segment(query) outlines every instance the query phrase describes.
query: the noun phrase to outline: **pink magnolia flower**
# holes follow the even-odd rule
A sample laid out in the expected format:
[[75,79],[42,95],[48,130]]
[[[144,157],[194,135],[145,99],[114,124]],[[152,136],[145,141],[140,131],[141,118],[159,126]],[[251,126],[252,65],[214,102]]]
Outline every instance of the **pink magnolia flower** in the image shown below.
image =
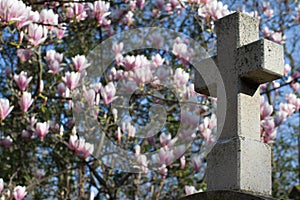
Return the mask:
[[22,186],[24,187],[18,185],[18,186],[15,187],[13,192],[13,196],[15,200],[23,200],[27,193],[26,190],[26,186]]
[[72,58],[72,60],[75,71],[81,71],[85,69],[90,65],[87,60],[85,56],[83,55],[76,55],[76,56]]
[[2,178],[0,178],[0,194],[3,192],[4,188],[4,182]]
[[30,11],[30,14],[28,18],[28,21],[33,22],[39,22],[40,20],[40,13],[37,11]]
[[295,112],[295,105],[289,103],[285,103],[284,105],[284,103],[280,103],[279,107],[280,105],[280,111],[284,111],[284,112],[288,113],[289,117],[290,116]]
[[77,155],[78,153],[79,157],[84,150],[85,142],[85,140],[84,139],[80,138],[76,140],[75,143],[75,151]]
[[112,47],[113,52],[117,55],[117,54],[121,54],[122,56],[123,50],[124,45],[122,41],[121,43],[117,44],[118,43],[114,43]]
[[295,110],[298,111],[300,108],[300,98],[296,98],[298,97],[296,95],[291,93],[292,94],[287,94],[286,97],[286,99],[288,103],[293,105],[295,106]]
[[17,51],[17,55],[21,61],[22,62],[26,62],[32,55],[32,51],[28,49],[18,49]]
[[152,56],[152,60],[154,63],[156,67],[158,67],[162,65],[165,59],[164,59],[159,55],[161,54],[157,54],[154,56]]
[[0,99],[0,119],[3,120],[7,117],[14,107],[15,106],[10,106],[9,104],[9,100],[1,98]]
[[274,32],[270,35],[270,39],[273,41],[281,44],[284,43],[285,39],[285,37],[282,32]]
[[150,68],[145,66],[146,67],[142,67],[135,70],[133,74],[132,78],[137,84],[138,85],[142,85],[148,83],[153,79],[152,72]]
[[130,10],[134,11],[136,8],[136,0],[130,0],[129,4],[130,6]]
[[127,133],[128,137],[132,137],[131,138],[135,137],[136,130],[135,126],[131,125],[131,123],[129,122],[123,122],[122,125],[122,131]]
[[96,94],[94,89],[92,89],[86,90],[85,86],[83,89],[83,93],[84,97],[88,103],[89,105],[93,105],[95,104],[95,100]]
[[78,139],[79,138],[75,135],[71,135],[69,139],[69,143],[68,147],[72,150],[75,150],[76,146],[76,142]]
[[203,138],[210,143],[214,142],[213,134],[212,134],[214,129],[217,125],[217,122],[216,115],[212,115],[211,118],[207,117],[205,117],[203,123],[199,125],[199,131]]
[[200,168],[202,165],[202,161],[200,155],[192,155],[191,157],[191,161],[193,168],[195,171],[196,172],[198,172]]
[[183,170],[184,169],[186,164],[186,160],[185,156],[182,156],[180,159],[180,169]]
[[190,85],[189,83],[187,87],[184,87],[184,95],[185,99],[190,100],[193,98],[195,98],[196,93],[195,91],[194,84],[191,83]]
[[284,76],[287,76],[291,70],[291,66],[289,64],[285,64],[284,69]]
[[137,158],[137,162],[139,165],[138,167],[142,172],[146,174],[147,172],[148,174],[148,164],[147,157],[144,155],[139,155]]
[[273,106],[271,105],[267,102],[262,102],[260,105],[260,113],[261,119],[264,119],[269,116],[273,113]]
[[[40,14],[40,22],[46,25],[58,25],[58,14],[54,14],[53,10],[52,9],[46,10],[48,9],[43,9]],[[51,31],[53,28],[52,26],[48,26]]]
[[62,63],[63,58],[63,54],[58,53],[54,50],[50,50],[48,51],[47,51],[45,59],[48,65],[49,69],[49,73],[57,74],[57,73],[63,69],[60,66],[61,61]]
[[276,137],[276,132],[274,118],[267,118],[261,121],[261,135],[262,141],[266,143],[270,143],[273,142]]
[[165,177],[166,179],[167,173],[168,175],[168,170],[165,164],[164,164],[160,167],[159,168],[159,172],[164,180]]
[[16,25],[20,28],[25,25],[24,22],[26,22],[30,14],[31,8],[26,6],[22,1],[16,0],[2,0],[0,4],[0,21],[4,21],[8,23],[13,22],[17,22],[18,24]]
[[145,5],[145,0],[136,0],[136,3],[139,9],[142,9]]
[[173,162],[175,158],[174,151],[170,149],[166,146],[167,147],[160,148],[158,156],[159,160],[159,162],[161,165],[164,164],[168,166],[169,165]]
[[171,140],[171,134],[167,134],[164,132],[163,131],[160,135],[160,142],[162,146],[164,146],[168,145],[168,144]]
[[66,28],[64,27],[55,27],[54,30],[55,34],[57,38],[57,39],[61,39],[66,36],[65,31],[66,33]]
[[133,23],[134,19],[133,17],[134,15],[132,11],[131,11],[127,12],[128,13],[124,16],[123,20],[123,24],[129,26]]
[[24,92],[21,99],[20,103],[21,109],[23,112],[27,112],[30,106],[32,105],[33,101],[31,93],[28,92]]
[[82,154],[83,152],[83,157],[86,159],[88,157],[93,153],[94,149],[94,145],[86,142],[84,146],[83,150]]
[[70,90],[66,87],[64,83],[60,83],[57,87],[59,96],[64,97],[69,97],[70,95]]
[[293,90],[295,93],[298,92],[299,88],[300,88],[300,84],[297,82],[293,83],[290,84],[290,85]]
[[172,53],[180,59],[186,57],[188,54],[188,48],[186,44],[181,42],[176,43],[174,44],[172,49]]
[[184,71],[183,69],[179,68],[178,67],[175,71],[174,77],[173,77],[175,85],[178,88],[182,88],[180,89],[184,88],[184,87],[187,83],[189,79],[189,74]]
[[141,65],[140,59],[136,59],[136,57],[135,56],[131,56],[127,55],[123,60],[122,65],[124,66],[126,70],[133,70],[139,68]]
[[78,85],[80,81],[81,77],[81,74],[78,72],[66,72],[65,75],[66,76],[62,78],[63,80],[66,84],[70,90],[71,90],[75,89]]
[[61,66],[60,68],[60,64],[57,60],[53,60],[55,61],[51,62],[48,67],[49,67],[48,73],[51,73],[55,75],[56,74],[62,70]]
[[208,3],[203,6],[200,6],[198,10],[198,15],[206,19],[211,18],[212,20],[216,20],[221,18],[229,14],[228,6],[223,4],[221,1],[214,0]]
[[169,14],[173,13],[172,12],[172,7],[171,3],[167,3],[165,7],[165,11]]
[[47,39],[47,36],[48,32],[45,26],[35,24],[31,23],[28,27],[28,40],[32,45],[37,46],[42,43]]
[[88,17],[87,12],[86,12],[84,4],[78,3],[69,3],[70,7],[67,8],[66,13],[67,18],[74,18],[79,21],[83,20]]
[[203,190],[197,191],[196,188],[193,186],[185,186],[184,190],[185,188],[185,194],[187,195],[191,195],[195,193],[201,192]]
[[49,130],[49,123],[47,122],[42,122],[44,123],[39,122],[36,124],[36,128],[35,131],[39,138],[40,137],[42,139],[48,134]]
[[114,82],[109,82],[106,86],[101,88],[100,91],[101,96],[105,104],[108,104],[115,100],[118,97],[115,97],[116,91],[116,89],[113,83]]
[[27,74],[27,72],[22,71],[19,75],[15,74],[13,78],[16,83],[18,86],[20,90],[25,91],[28,85],[32,79],[32,77],[28,77]]
[[274,119],[275,126],[278,126],[285,121],[288,115],[288,113],[284,111],[279,111],[277,112],[276,113]]
[[63,58],[63,54],[61,54],[57,52],[54,50],[48,50],[46,54],[45,60],[46,60],[48,64],[49,64],[54,61],[56,61],[60,63],[62,62]]
[[120,143],[122,138],[122,135],[120,127],[119,126],[116,132],[116,137],[118,142]]
[[270,8],[269,8],[265,10],[263,14],[268,18],[271,18],[273,16],[274,12],[274,10]]
[[109,13],[108,11],[110,7],[110,4],[100,0],[95,2],[94,1],[93,8],[93,13],[95,17],[98,22],[99,25],[106,25],[110,24],[110,21],[105,18],[109,15],[110,15],[110,11]]

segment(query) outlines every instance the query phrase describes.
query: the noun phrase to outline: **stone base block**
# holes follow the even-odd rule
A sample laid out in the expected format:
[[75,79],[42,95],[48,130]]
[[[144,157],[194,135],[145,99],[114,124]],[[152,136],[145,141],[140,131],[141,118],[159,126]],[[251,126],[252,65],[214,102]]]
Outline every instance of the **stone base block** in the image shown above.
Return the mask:
[[219,141],[208,155],[207,162],[208,162],[207,171],[207,179],[206,179],[208,191],[223,190],[232,190],[264,195],[268,196],[271,195],[271,149],[269,145],[257,140],[243,138],[243,136]]

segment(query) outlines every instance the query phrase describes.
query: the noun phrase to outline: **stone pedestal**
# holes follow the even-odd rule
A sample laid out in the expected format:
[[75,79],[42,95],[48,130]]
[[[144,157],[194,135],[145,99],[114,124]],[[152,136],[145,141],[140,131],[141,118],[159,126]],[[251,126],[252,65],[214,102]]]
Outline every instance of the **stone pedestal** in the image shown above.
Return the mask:
[[[221,140],[213,149],[209,154],[207,160],[208,164],[207,171],[207,185],[208,191],[221,190],[235,190],[249,192],[255,192],[256,194],[267,195],[271,195],[271,149],[269,145],[253,139],[240,137],[236,137],[228,140]],[[217,178],[210,178],[212,177],[219,177]]]
[[261,196],[248,193],[244,193],[235,191],[231,191],[227,190],[226,191],[220,190],[218,191],[213,191],[197,193],[192,195],[190,195],[180,199],[181,200],[275,200],[274,198]]

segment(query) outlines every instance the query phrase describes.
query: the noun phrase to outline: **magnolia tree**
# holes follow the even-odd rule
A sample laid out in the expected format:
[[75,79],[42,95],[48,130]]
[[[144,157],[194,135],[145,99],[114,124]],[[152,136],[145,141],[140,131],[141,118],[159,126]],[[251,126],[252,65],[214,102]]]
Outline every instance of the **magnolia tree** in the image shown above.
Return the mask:
[[1,50],[0,68],[1,72],[0,91],[0,198],[5,199],[42,199],[46,198],[69,199],[174,199],[206,189],[205,178],[206,155],[217,140],[220,130],[216,130],[216,119],[217,100],[195,92],[193,58],[198,57],[205,58],[215,54],[216,37],[214,27],[214,21],[234,11],[241,11],[260,19],[261,35],[284,46],[285,54],[285,78],[261,86],[261,140],[272,145],[274,153],[273,160],[273,189],[275,197],[286,197],[289,188],[298,182],[296,150],[299,128],[294,120],[300,107],[299,88],[299,41],[300,5],[291,0],[272,2],[255,1],[249,2],[206,0],[168,0],[64,1],[38,1],[0,0]]

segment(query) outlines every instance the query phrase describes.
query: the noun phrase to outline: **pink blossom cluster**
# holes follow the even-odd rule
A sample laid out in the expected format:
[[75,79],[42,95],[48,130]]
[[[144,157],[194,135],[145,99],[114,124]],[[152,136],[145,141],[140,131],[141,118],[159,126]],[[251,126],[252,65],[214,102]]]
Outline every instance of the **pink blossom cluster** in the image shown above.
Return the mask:
[[197,189],[193,186],[185,186],[184,191],[185,189],[185,193],[186,195],[190,195],[200,192],[202,192],[201,188],[200,190],[195,190]]
[[48,51],[47,51],[45,59],[48,65],[49,70],[48,73],[56,74],[62,70],[61,65],[61,63],[63,59],[63,54],[61,54],[57,52],[54,50],[50,50]]
[[186,43],[188,41],[183,41],[179,38],[176,38],[176,40],[172,48],[172,53],[185,65],[189,64],[189,61],[191,61],[194,55],[194,53],[192,49],[190,49]]
[[77,135],[71,135],[69,141],[69,149],[74,150],[77,155],[84,158],[85,159],[87,158],[93,153],[94,149],[94,145],[87,142],[85,142],[85,140],[81,138],[79,138],[79,140]]
[[272,143],[276,137],[276,135],[277,127],[281,125],[287,118],[287,117],[292,115],[295,111],[300,109],[300,98],[299,98],[294,94],[287,94],[286,97],[286,103],[280,103],[279,108],[279,110],[275,112],[275,115],[271,115],[273,114],[273,107],[269,103],[265,101],[263,95],[261,98],[261,106],[260,104],[261,110],[261,135],[262,141],[268,143]]
[[260,107],[260,111],[261,121],[260,126],[261,138],[263,142],[267,143],[271,143],[276,137],[276,132],[274,118],[272,117],[271,116],[273,112],[273,107],[267,102],[265,102],[265,100],[263,96],[261,96]]
[[134,147],[135,151],[135,157],[137,164],[136,166],[133,166],[138,169],[144,173],[146,174],[149,171],[148,166],[149,161],[148,161],[146,156],[142,154],[141,155],[141,150],[140,145],[137,145]]
[[[24,35],[31,45],[37,46],[45,42],[48,37],[48,32],[53,30],[59,40],[63,37],[65,32],[64,28],[59,27],[58,16],[52,9],[43,9],[40,13],[31,9],[31,7],[26,6],[22,1],[18,0],[0,0],[0,23],[9,24],[13,24],[17,27],[22,30],[20,34],[20,40],[22,41]],[[26,60],[26,57],[28,57],[28,51],[19,52],[21,60]]]
[[262,32],[263,32],[264,36],[269,39],[277,43],[280,43],[281,44],[285,42],[285,38],[284,34],[280,31],[272,31],[268,29],[270,28],[266,27],[265,27]]
[[224,4],[220,1],[214,0],[209,0],[211,1],[206,1],[204,5],[199,7],[198,11],[198,15],[203,18],[207,20],[209,19],[216,20],[225,16],[229,14],[230,14],[230,12],[227,5],[222,5]]
[[217,120],[215,113],[214,115],[213,113],[211,117],[205,117],[203,121],[204,122],[199,125],[198,129],[201,135],[207,142],[211,143],[215,141],[214,136],[216,132]]
[[[179,140],[180,139],[176,137],[172,139],[171,135],[164,132],[163,131],[160,135],[160,142],[162,146],[159,150],[158,156],[157,160],[161,167],[159,170],[162,176],[165,177],[167,174],[167,170],[165,170],[166,166],[168,166],[172,164],[175,160],[179,159],[180,161],[180,169],[184,169],[186,164],[186,160],[184,155],[185,149],[185,147],[181,145],[176,144],[177,140]],[[202,165],[202,160],[200,156],[195,154],[195,155],[191,156],[191,164],[196,173],[197,173]]]
[[110,25],[111,21],[107,19],[107,16],[110,15],[109,8],[110,10],[110,3],[105,1],[99,0],[92,3],[82,3],[78,2],[66,3],[63,5],[67,8],[66,9],[65,13],[67,18],[77,21],[81,21],[87,19],[94,19],[99,23],[97,24],[102,25],[106,26]]
[[1,0],[0,3],[0,22],[8,24],[15,23],[15,25],[19,28],[20,28],[29,23],[30,20],[34,14],[31,10],[31,7],[27,7],[22,1],[18,0]]
[[77,20],[75,21],[80,21],[86,19],[88,17],[88,13],[86,7],[84,3],[70,3],[66,6],[68,6],[66,10],[66,17],[72,19],[70,18],[74,18]]
[[[16,200],[23,200],[27,194],[26,190],[26,186],[22,186],[18,185],[16,187],[15,186],[13,190],[12,197]],[[7,199],[5,198],[10,199],[11,197],[11,192],[8,190],[7,189],[5,196],[4,193],[4,188],[5,184],[3,179],[1,177],[0,179],[0,195],[1,199]]]
[[270,2],[263,2],[262,9],[263,9],[263,13],[267,18],[271,18],[273,16],[274,12],[273,8],[272,10],[271,7]]

